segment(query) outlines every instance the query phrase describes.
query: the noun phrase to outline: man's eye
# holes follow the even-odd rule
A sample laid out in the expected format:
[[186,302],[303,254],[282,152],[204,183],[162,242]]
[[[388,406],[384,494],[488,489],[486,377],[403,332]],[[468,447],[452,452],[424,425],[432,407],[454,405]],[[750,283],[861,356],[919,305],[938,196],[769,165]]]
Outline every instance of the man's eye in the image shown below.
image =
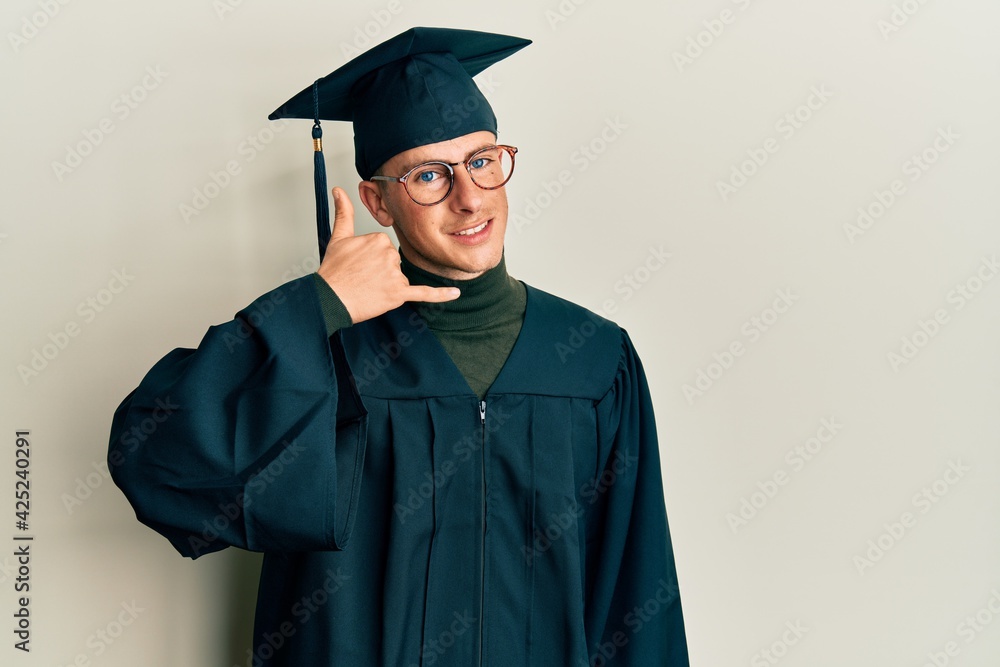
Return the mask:
[[438,185],[447,182],[449,175],[447,168],[437,164],[419,168],[415,170],[411,178],[416,183],[422,185],[427,185],[431,184]]
[[485,157],[480,157],[470,162],[471,168],[476,169],[481,169],[487,166],[491,160]]
[[444,177],[440,169],[427,169],[417,172],[417,183],[432,183]]

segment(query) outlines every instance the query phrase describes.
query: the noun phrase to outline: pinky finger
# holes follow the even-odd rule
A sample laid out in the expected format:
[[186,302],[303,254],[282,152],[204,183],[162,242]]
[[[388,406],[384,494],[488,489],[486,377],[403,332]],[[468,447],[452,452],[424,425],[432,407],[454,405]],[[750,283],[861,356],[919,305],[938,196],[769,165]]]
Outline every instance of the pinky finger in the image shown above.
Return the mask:
[[405,301],[421,302],[444,302],[453,300],[459,297],[461,293],[459,289],[455,287],[434,287],[419,285],[412,285],[407,287],[403,293],[403,297]]

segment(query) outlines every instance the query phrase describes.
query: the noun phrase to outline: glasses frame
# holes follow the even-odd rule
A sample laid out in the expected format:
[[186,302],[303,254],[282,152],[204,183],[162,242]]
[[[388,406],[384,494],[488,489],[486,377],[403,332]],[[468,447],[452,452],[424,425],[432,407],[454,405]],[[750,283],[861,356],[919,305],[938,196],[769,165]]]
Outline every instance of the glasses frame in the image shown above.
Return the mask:
[[[443,202],[452,192],[455,182],[455,172],[453,167],[464,164],[472,182],[481,189],[488,190],[494,190],[503,187],[510,179],[513,174],[515,165],[515,158],[518,148],[508,145],[488,146],[478,150],[467,159],[462,162],[449,163],[438,160],[423,162],[413,167],[400,177],[380,176],[373,176],[368,180],[375,181],[381,181],[402,183],[408,195],[415,204],[422,206],[432,206]],[[409,190],[406,179],[415,171],[433,165],[442,165],[447,168],[450,176],[450,182],[448,190],[439,200],[431,203],[424,203],[417,201]],[[508,153],[511,159],[511,170],[503,182],[495,186],[488,187],[480,184],[476,181],[472,173],[471,163],[481,153],[495,149],[500,149]]]

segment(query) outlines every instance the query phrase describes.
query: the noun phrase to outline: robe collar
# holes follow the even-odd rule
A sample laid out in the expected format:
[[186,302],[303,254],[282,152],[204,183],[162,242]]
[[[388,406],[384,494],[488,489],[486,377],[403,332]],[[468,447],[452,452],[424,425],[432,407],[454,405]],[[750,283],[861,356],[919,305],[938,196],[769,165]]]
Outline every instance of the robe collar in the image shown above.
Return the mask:
[[[579,306],[523,283],[527,293],[523,324],[508,358],[486,395],[487,402],[502,394],[523,394],[600,399],[608,391],[619,364],[625,340],[623,331],[615,324]],[[359,392],[366,397],[390,399],[427,399],[435,397],[464,397],[474,406],[480,401],[411,301],[393,310],[339,331]]]

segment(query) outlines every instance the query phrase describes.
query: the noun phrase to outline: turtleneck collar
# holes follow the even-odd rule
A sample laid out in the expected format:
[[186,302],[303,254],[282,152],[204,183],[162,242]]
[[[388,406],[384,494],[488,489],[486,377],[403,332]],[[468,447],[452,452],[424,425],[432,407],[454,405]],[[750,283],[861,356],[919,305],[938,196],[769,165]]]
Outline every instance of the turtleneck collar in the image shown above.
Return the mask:
[[417,284],[435,287],[454,286],[461,290],[460,297],[452,301],[440,303],[416,303],[412,304],[433,330],[452,331],[479,328],[500,322],[512,317],[522,318],[524,311],[525,297],[523,284],[507,273],[504,255],[497,265],[475,278],[464,280],[449,279],[416,267],[400,252],[402,261],[400,268],[411,284]]

